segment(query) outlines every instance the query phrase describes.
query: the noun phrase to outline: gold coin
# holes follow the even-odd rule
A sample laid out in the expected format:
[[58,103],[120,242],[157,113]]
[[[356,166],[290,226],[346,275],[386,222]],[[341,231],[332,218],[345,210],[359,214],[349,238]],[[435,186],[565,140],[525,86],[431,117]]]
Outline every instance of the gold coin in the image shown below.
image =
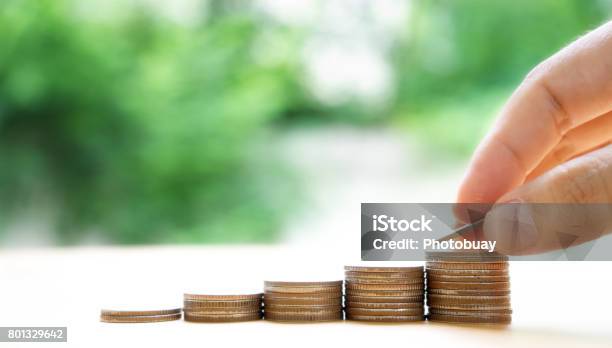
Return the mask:
[[194,301],[184,300],[184,309],[192,308],[196,309],[197,308],[246,308],[259,307],[263,304],[261,298],[256,300],[232,301]]
[[430,275],[441,276],[509,276],[508,269],[467,269],[469,270],[461,269],[440,269],[428,268],[426,273],[429,277]]
[[471,283],[465,282],[454,282],[432,281],[427,281],[428,288],[434,289],[435,288],[439,289],[460,290],[506,290],[510,288],[510,282],[492,282],[488,283],[484,282],[475,282]]
[[115,310],[101,309],[101,316],[151,316],[173,314],[181,314],[181,308],[173,308],[175,309],[151,310],[136,310],[138,311],[130,310]]
[[485,324],[510,324],[512,319],[512,315],[488,316],[459,316],[436,314],[428,314],[428,320],[435,321],[453,323]]
[[262,319],[263,315],[262,312],[254,312],[252,313],[231,314],[221,315],[211,315],[197,314],[185,313],[184,320],[190,322],[237,322],[258,320]]
[[360,321],[383,322],[416,322],[425,320],[425,315],[405,316],[379,316],[357,315],[351,315],[347,314],[347,320]]
[[509,282],[509,275],[501,276],[490,276],[486,275],[478,276],[454,276],[427,274],[427,282],[433,281],[452,282]]
[[404,291],[388,290],[362,290],[347,288],[346,293],[347,296],[375,297],[398,297],[402,298],[420,296],[424,296],[424,289],[422,288],[411,290]]
[[441,305],[439,304],[452,305],[456,304],[459,305],[508,305],[512,302],[510,296],[461,296],[445,295],[427,294],[427,301],[429,305]]
[[455,295],[453,296],[506,296],[511,294],[509,289],[500,290],[492,289],[487,290],[479,289],[450,289],[432,288],[428,288],[427,291],[428,294]]
[[346,288],[352,290],[367,290],[365,291],[374,290],[399,291],[420,290],[424,289],[424,283],[406,284],[363,284],[355,283],[347,281],[346,284]]
[[407,267],[377,267],[355,266],[344,266],[345,271],[360,272],[377,272],[375,273],[383,272],[402,273],[423,272],[423,266]]
[[310,282],[298,282],[276,281],[264,281],[264,287],[288,287],[292,288],[297,287],[301,288],[306,287],[326,288],[327,287],[341,287],[343,283],[341,279],[337,281]]
[[434,261],[427,261],[426,265],[428,269],[445,269],[474,270],[503,270],[508,269],[509,266],[507,262],[486,263],[480,262],[456,262]]
[[184,294],[184,300],[189,301],[230,301],[235,300],[237,301],[254,300],[260,299],[264,296],[261,292],[256,294],[234,295],[217,295],[195,294]]
[[346,308],[353,308],[376,309],[409,309],[424,308],[424,302],[404,303],[391,303],[369,302],[361,302],[347,301]]
[[397,309],[377,309],[355,308],[346,308],[346,313],[351,316],[355,315],[378,316],[424,316],[424,308]]
[[381,278],[363,278],[347,277],[345,281],[356,284],[415,284],[424,283],[424,278],[421,277],[412,279],[410,278],[391,278],[387,279]]
[[266,311],[264,316],[265,320],[276,321],[291,322],[295,321],[304,322],[312,322],[329,321],[342,320],[343,316],[342,311],[330,312],[311,313],[305,312],[296,313],[288,312],[268,312]]
[[404,279],[406,278],[410,279],[423,278],[423,272],[373,272],[351,271],[345,271],[345,276],[348,278],[374,279],[380,279],[378,278],[389,279]]
[[341,297],[342,293],[342,287],[281,287],[265,286],[265,296],[271,293],[280,294],[288,294],[292,293],[299,294],[315,294],[324,293],[335,294]]
[[312,305],[342,305],[342,297],[326,298],[270,298],[266,297],[265,304],[266,306],[271,305],[291,306]]
[[417,295],[409,296],[396,297],[376,296],[356,296],[348,294],[345,298],[347,302],[372,303],[423,303],[424,297],[422,292]]
[[108,323],[148,323],[157,322],[172,321],[181,319],[181,313],[176,314],[153,315],[149,316],[114,316],[100,315],[100,321]]

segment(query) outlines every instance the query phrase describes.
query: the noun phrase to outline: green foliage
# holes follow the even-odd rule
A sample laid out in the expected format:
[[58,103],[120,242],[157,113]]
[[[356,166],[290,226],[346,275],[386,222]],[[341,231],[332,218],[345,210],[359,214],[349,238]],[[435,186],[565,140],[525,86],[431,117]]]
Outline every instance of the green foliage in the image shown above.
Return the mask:
[[[603,23],[610,11],[603,1],[587,0],[549,0],[535,1],[525,0],[503,1],[473,0],[414,1],[411,16],[405,28],[407,40],[400,42],[393,51],[393,60],[399,81],[396,101],[391,110],[397,121],[424,136],[423,140],[440,150],[465,156],[474,148],[496,111],[504,100],[533,67],[581,35]],[[436,144],[426,141],[433,137],[437,139]]]
[[416,1],[411,20],[406,29],[410,39],[398,46],[394,57],[401,82],[399,95],[413,104],[426,106],[432,95],[444,98],[496,86],[516,85],[535,65],[584,33],[602,23],[606,17],[606,10],[600,1],[555,0],[531,1],[527,0],[505,1],[470,0],[460,1],[438,0],[434,1]]
[[281,114],[295,94],[291,65],[260,66],[251,53],[257,31],[254,21],[247,16],[230,16],[191,29],[160,19],[141,9],[110,25],[83,21],[71,15],[69,2],[36,0],[3,3],[0,8],[0,189],[2,210],[6,219],[41,197],[49,196],[51,208],[59,214],[59,237],[66,243],[77,241],[83,229],[102,229],[110,240],[118,242],[193,241],[265,241],[274,238],[279,220],[277,204],[254,185],[253,176],[246,164],[247,149],[258,129]]

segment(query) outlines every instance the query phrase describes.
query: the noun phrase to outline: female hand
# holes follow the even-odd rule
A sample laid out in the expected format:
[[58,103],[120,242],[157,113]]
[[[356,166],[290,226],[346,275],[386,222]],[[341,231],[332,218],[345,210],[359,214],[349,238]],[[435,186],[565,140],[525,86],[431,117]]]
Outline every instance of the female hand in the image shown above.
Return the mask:
[[[529,73],[507,102],[492,129],[476,150],[460,188],[458,198],[458,203],[498,203],[511,202],[534,203],[562,203],[569,209],[576,203],[612,203],[612,126],[612,22],[609,22],[581,38],[540,64]],[[565,247],[556,232],[568,221],[557,217],[569,215],[577,221],[582,221],[580,210],[529,216],[538,231],[518,231],[518,235],[508,237],[508,228],[494,209],[485,219],[483,239],[498,240],[497,249],[510,254],[535,253]],[[612,229],[612,211],[597,218],[591,217],[574,241],[573,245],[591,240]]]

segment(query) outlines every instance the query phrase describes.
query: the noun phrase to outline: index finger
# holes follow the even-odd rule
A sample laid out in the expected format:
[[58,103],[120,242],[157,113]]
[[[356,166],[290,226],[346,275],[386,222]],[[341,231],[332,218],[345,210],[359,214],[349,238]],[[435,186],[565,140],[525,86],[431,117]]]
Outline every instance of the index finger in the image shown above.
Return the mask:
[[566,132],[607,112],[612,110],[612,22],[608,22],[594,31],[579,39],[544,62],[534,69],[509,99],[492,130],[479,146],[473,157],[459,191],[458,202],[474,203],[479,202],[493,203],[505,193],[522,184],[527,176],[554,147]]

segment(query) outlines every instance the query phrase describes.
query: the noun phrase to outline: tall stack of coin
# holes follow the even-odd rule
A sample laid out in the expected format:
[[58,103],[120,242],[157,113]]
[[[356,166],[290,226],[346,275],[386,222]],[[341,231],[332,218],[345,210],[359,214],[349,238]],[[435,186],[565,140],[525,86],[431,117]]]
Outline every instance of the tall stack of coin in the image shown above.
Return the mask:
[[510,297],[510,287],[508,269],[508,257],[496,254],[490,254],[458,252],[429,252],[426,256],[427,302],[429,311],[428,320],[458,323],[491,324],[507,324],[511,322],[512,313]]
[[264,316],[266,320],[277,321],[288,321],[311,322],[343,320],[342,305],[342,281],[310,282],[297,282],[265,281],[264,298]]
[[234,322],[258,320],[262,318],[262,302],[263,294],[257,293],[258,294],[236,295],[206,295],[184,294],[184,317],[185,321],[196,322]]
[[346,288],[346,312],[348,320],[387,322],[411,322],[424,320],[424,276],[423,267],[371,267],[345,266]]
[[105,309],[101,310],[100,320],[103,322],[114,323],[144,323],[159,322],[177,320],[181,318],[181,308],[174,308],[176,309],[152,310],[107,310]]

